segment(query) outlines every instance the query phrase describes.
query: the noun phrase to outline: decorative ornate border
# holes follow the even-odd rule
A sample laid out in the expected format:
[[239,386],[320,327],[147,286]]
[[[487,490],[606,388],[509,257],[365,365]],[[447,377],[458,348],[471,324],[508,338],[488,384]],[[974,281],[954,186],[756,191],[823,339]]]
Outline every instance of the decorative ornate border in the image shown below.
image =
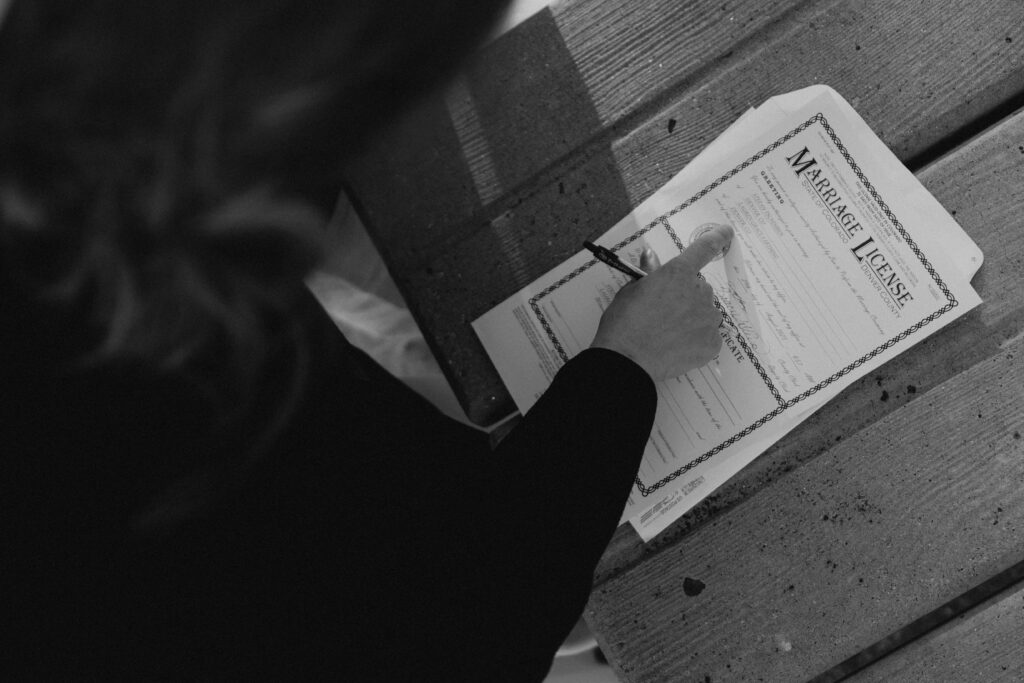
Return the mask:
[[[913,252],[947,300],[945,305],[845,367],[788,401],[783,400],[741,336],[737,335],[744,350],[777,400],[778,406],[725,441],[684,465],[650,486],[645,485],[638,475],[635,481],[637,489],[643,497],[648,496],[756,430],[789,408],[841,378],[957,306],[957,300],[915,242],[861,170],[822,113],[818,113],[787,134],[720,177],[683,203],[657,218],[614,246],[612,250],[617,251],[659,225],[664,226],[681,253],[685,248],[668,222],[668,218],[684,210],[725,182],[815,123],[820,124],[875,201]],[[555,348],[565,362],[568,358],[539,306],[538,301],[599,262],[595,259],[587,262],[529,299],[530,305]],[[715,305],[726,315],[724,310],[716,298]]]

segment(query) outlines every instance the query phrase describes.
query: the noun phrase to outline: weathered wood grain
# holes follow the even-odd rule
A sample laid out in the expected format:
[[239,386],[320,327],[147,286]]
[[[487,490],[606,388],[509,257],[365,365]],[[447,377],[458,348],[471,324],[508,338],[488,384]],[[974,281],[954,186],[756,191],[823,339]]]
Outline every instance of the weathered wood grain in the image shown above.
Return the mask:
[[1024,334],[1024,150],[1024,111],[979,136],[921,171],[918,175],[926,187],[947,207],[985,253],[985,263],[972,283],[984,301],[979,309],[857,382],[786,437],[650,544],[644,545],[630,528],[623,527],[614,537],[597,572],[597,584],[634,563],[662,551],[715,514],[753,494],[767,484],[902,405],[920,397],[931,388],[976,363],[1000,352],[1007,342]]
[[[627,681],[795,681],[809,679],[1020,559],[1024,509],[1024,338],[1005,345],[998,355],[964,371],[765,488],[654,557],[603,584],[592,593],[588,616],[608,657]],[[698,595],[695,580],[704,586]]]
[[[450,92],[431,98],[366,155],[350,174],[353,190],[364,198],[365,219],[378,233],[402,241],[420,236],[429,241],[458,229],[472,231],[475,225],[463,226],[492,194],[491,188],[484,192],[471,180],[474,172],[484,169],[497,180],[497,192],[502,195],[531,180],[538,171],[587,147],[595,136],[611,139],[609,129],[647,103],[705,70],[709,55],[725,53],[732,44],[749,37],[802,0],[742,0],[724,8],[720,1],[654,0],[611,9],[614,3],[588,1],[561,4],[537,14],[481,51]],[[500,209],[482,217],[485,223],[501,213]],[[414,190],[418,182],[428,183],[420,193]],[[608,151],[608,142],[598,145]]]
[[714,62],[745,37],[760,34],[799,6],[815,4],[806,0],[771,0],[767,2],[708,2],[701,0],[651,0],[641,3],[612,3],[599,0],[576,0],[556,5],[554,16],[605,126],[613,125],[661,97],[668,91],[696,78],[713,67]]
[[1021,641],[1024,636],[1024,585],[1003,594],[898,651],[857,675],[847,679],[851,683],[917,683],[921,681],[983,681],[987,683],[1018,683],[1024,679],[1024,648]]
[[[627,186],[641,198],[665,182],[680,164],[702,148],[702,142],[734,113],[761,103],[766,97],[820,82],[832,86],[850,102],[883,141],[903,160],[909,162],[1006,101],[1018,99],[1024,88],[1024,31],[1024,8],[1018,2],[972,3],[968,1],[887,3],[873,0],[809,5],[736,47],[731,58],[688,86],[687,92],[652,117],[655,125],[638,126],[615,142],[616,156]],[[668,133],[667,119],[677,121],[672,133]]]
[[[845,95],[903,160],[916,159],[1024,91],[1024,37],[1017,28],[1024,23],[1024,5],[1008,0],[990,3],[889,3],[879,1],[784,4],[739,3],[723,13],[721,3],[631,3],[625,18],[622,2],[580,0],[539,15],[482,56],[465,88],[479,104],[471,155],[465,157],[457,129],[437,103],[418,113],[349,173],[363,216],[413,311],[472,418],[484,422],[498,418],[512,407],[506,392],[469,326],[470,321],[577,249],[581,239],[610,226],[677,171],[749,105],[812,82],[827,82]],[[488,201],[483,199],[472,169],[486,168]]]

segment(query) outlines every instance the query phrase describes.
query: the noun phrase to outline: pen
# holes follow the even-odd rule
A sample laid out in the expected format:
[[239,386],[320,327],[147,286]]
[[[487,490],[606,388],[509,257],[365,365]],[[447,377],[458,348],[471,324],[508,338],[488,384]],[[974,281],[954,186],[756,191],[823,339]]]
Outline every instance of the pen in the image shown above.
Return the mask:
[[595,256],[599,260],[609,266],[629,276],[635,280],[643,277],[647,275],[644,271],[628,263],[623,261],[612,251],[605,247],[596,245],[589,241],[584,241],[583,246]]

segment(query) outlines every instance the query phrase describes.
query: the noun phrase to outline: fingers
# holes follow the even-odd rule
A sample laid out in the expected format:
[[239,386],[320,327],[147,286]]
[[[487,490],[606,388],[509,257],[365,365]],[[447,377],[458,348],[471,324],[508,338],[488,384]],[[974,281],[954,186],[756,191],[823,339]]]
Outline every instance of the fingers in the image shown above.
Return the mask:
[[677,266],[688,269],[695,273],[699,271],[729,246],[734,235],[733,229],[727,225],[719,225],[696,238],[685,251],[673,260],[678,262]]
[[650,246],[650,245],[645,244],[640,256],[640,269],[649,274],[658,269],[661,265],[660,259]]
[[701,301],[709,305],[713,302],[715,294],[713,287],[702,277],[694,277],[692,281],[696,294],[696,300]]

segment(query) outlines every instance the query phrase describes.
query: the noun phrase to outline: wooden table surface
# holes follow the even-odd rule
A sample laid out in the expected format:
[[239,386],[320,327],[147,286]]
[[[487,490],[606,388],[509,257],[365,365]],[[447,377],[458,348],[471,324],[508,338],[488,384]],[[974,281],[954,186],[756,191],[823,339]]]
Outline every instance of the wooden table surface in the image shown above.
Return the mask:
[[472,420],[486,425],[513,411],[513,404],[469,325],[472,320],[579,249],[580,240],[607,229],[668,180],[749,106],[813,83],[829,84],[845,97],[981,247],[987,260],[973,281],[984,305],[850,387],[648,545],[627,528],[619,529],[598,568],[587,616],[618,675],[627,681],[687,681],[908,680],[1024,680],[1024,651],[1018,646],[1024,614],[1024,351],[1024,3],[1014,0],[984,2],[572,0],[543,11],[486,47],[456,83],[412,112],[347,172],[348,188],[393,276]]

